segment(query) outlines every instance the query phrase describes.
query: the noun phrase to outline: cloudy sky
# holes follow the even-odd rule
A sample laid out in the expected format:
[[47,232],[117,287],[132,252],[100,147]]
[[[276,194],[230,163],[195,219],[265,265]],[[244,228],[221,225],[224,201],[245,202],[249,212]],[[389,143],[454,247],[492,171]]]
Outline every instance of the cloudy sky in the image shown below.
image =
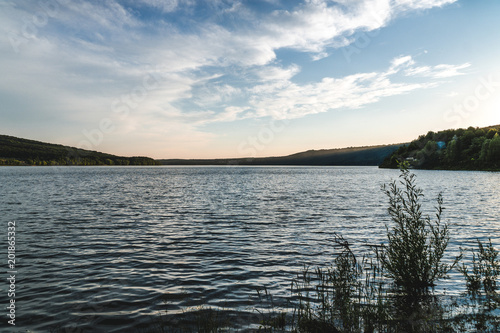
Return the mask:
[[407,142],[430,130],[500,124],[500,1],[490,0],[130,0],[88,1],[69,0],[3,1],[0,6],[0,133],[127,156],[145,155],[157,158],[202,158],[285,155],[304,150]]

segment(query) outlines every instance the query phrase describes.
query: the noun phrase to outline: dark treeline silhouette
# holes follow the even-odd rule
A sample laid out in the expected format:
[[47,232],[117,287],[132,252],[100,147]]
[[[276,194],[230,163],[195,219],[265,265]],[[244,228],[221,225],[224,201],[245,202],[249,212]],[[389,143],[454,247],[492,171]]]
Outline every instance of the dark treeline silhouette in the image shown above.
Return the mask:
[[408,161],[411,167],[423,169],[470,170],[481,170],[500,171],[500,125],[481,128],[470,127],[466,129],[453,129],[436,132],[431,131],[408,144],[402,146],[384,160],[380,167],[385,168],[397,168],[400,161]]
[[158,163],[153,159],[146,157],[123,157],[92,151],[55,144],[46,143],[4,135],[0,135],[0,165],[40,165],[44,166],[49,165],[157,165]]
[[174,159],[158,160],[162,165],[274,165],[297,166],[303,165],[316,166],[378,166],[388,156],[401,146],[401,144],[394,145],[387,145],[363,147],[354,147],[337,149],[311,150],[281,157],[249,158],[225,159]]

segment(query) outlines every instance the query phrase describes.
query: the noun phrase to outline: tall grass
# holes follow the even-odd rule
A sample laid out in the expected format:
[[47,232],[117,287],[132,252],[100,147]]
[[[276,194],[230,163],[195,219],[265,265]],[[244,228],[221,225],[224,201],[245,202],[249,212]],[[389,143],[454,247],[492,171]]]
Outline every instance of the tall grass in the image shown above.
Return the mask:
[[302,332],[338,332],[342,331],[353,332],[363,331],[364,327],[375,329],[380,319],[387,317],[386,308],[383,304],[386,292],[381,286],[382,282],[381,267],[372,258],[362,257],[358,259],[351,249],[350,244],[341,235],[335,235],[335,246],[339,250],[332,266],[324,269],[318,267],[313,270],[304,269],[293,282],[292,289],[292,294],[297,300],[295,330]]
[[495,297],[498,289],[497,282],[498,278],[500,275],[500,263],[499,252],[493,246],[490,238],[487,244],[483,244],[479,239],[477,240],[478,250],[473,252],[472,257],[472,271],[469,271],[469,267],[463,263],[459,267],[459,271],[465,276],[468,292],[474,296],[480,294],[483,289],[485,294]]

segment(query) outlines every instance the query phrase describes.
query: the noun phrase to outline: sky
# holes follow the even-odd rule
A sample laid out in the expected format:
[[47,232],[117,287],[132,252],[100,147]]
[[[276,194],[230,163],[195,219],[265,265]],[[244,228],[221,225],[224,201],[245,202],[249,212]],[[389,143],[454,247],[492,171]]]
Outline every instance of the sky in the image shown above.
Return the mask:
[[14,1],[2,0],[0,7],[0,134],[72,146],[124,156],[147,156],[155,158],[221,158],[281,156],[312,149],[324,149],[408,142],[429,131],[500,124],[500,0],[191,0],[119,0],[97,1],[59,0]]

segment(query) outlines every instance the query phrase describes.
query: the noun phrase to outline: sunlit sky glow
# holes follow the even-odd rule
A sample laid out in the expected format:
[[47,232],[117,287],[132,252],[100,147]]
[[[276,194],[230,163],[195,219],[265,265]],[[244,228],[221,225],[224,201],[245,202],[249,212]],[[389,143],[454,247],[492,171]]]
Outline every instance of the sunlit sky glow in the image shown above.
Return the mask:
[[104,1],[36,0],[38,1],[0,1],[0,133],[128,156],[143,155],[159,158],[207,158],[285,155],[305,150],[406,142],[430,130],[500,124],[500,2],[489,0],[337,0],[199,0],[114,0]]

